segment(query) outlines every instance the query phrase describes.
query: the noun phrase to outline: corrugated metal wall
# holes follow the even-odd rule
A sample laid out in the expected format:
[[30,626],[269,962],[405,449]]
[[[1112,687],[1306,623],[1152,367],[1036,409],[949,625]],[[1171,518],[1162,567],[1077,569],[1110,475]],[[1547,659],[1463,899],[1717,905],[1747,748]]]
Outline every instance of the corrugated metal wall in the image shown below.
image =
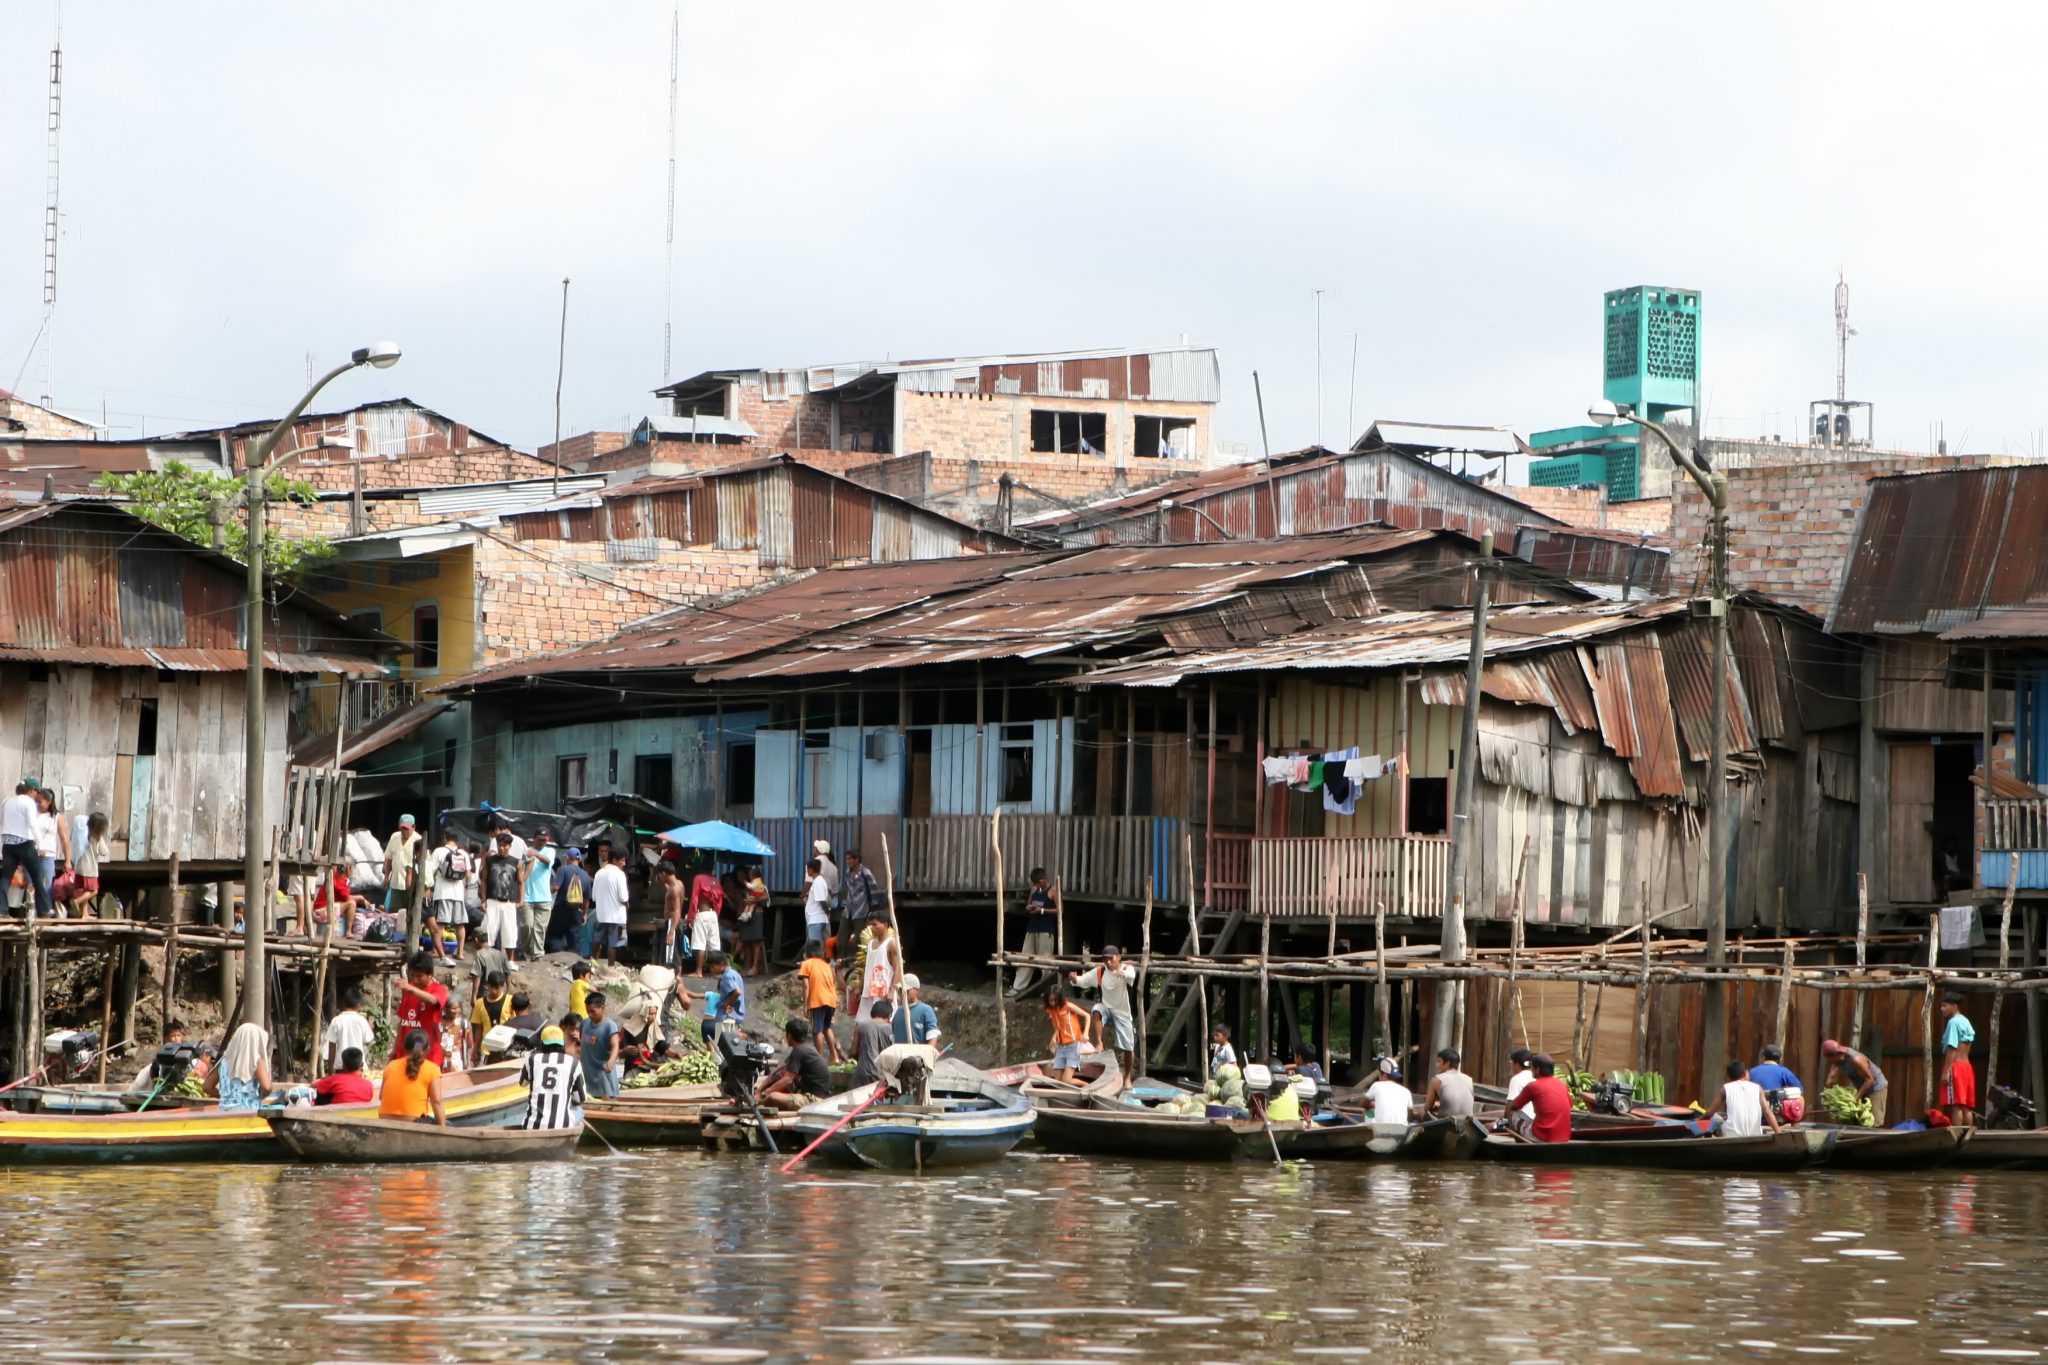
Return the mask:
[[[1396,713],[1399,685],[1391,678],[1377,680],[1368,687],[1327,685],[1296,677],[1282,678],[1268,700],[1267,753],[1277,755],[1307,750],[1319,753],[1357,746],[1363,755],[1378,755],[1390,761],[1398,752]],[[1367,785],[1353,816],[1343,816],[1321,810],[1321,795],[1293,792],[1283,785],[1266,786],[1266,833],[1277,835],[1301,832],[1324,837],[1396,835],[1397,781],[1390,775]],[[1410,698],[1410,776],[1423,778],[1448,777],[1460,720],[1455,708],[1427,705]],[[1304,802],[1312,803],[1309,829],[1289,822],[1303,818],[1293,808]],[[1248,764],[1255,760],[1249,753],[1240,760]]]

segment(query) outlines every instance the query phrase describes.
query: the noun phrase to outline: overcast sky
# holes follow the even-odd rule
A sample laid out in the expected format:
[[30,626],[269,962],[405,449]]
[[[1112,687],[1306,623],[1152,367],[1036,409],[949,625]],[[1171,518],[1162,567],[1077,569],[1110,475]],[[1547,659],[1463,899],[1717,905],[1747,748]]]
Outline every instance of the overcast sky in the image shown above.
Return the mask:
[[[2041,248],[2041,9],[1984,7],[1938,18],[1923,6],[1369,5],[955,4],[684,7],[682,23],[672,376],[723,366],[1193,342],[1220,350],[1225,394],[1219,440],[1259,449],[1250,373],[1261,372],[1273,449],[1343,440],[1373,416],[1540,427],[1570,423],[1598,393],[1600,291],[1631,283],[1677,284],[1702,291],[1709,431],[1792,436],[1834,381],[1832,290],[1839,266],[1853,289],[1850,395],[1875,401],[1879,443],[1925,449],[1937,421],[1957,448],[2010,452],[2041,447],[2048,256]],[[371,338],[402,343],[400,367],[339,380],[325,407],[402,393],[525,448],[551,438],[559,281],[571,276],[564,433],[637,421],[662,381],[670,4],[72,4],[63,10],[65,65],[56,401],[128,434],[251,419],[288,405],[307,374]],[[55,13],[51,0],[7,0],[0,21],[0,386],[39,395],[46,84]],[[1319,414],[1314,289],[1325,291]]]

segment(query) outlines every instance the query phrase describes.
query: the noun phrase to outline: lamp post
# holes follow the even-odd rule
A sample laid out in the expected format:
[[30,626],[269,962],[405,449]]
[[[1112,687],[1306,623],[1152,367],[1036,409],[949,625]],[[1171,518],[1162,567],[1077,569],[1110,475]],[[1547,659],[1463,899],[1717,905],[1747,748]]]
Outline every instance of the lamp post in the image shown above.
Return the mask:
[[[1729,617],[1727,560],[1726,475],[1703,468],[1690,450],[1657,421],[1603,405],[1589,411],[1589,418],[1603,425],[1624,419],[1663,442],[1674,462],[1697,486],[1709,504],[1710,610],[1712,650],[1712,696],[1710,716],[1710,771],[1708,775],[1707,952],[1709,966],[1720,966],[1726,963],[1727,786]],[[1726,985],[1718,977],[1707,982],[1703,1004],[1702,1089],[1717,1084],[1727,1060]]]
[[271,458],[276,445],[317,394],[334,378],[364,365],[388,369],[401,355],[394,343],[382,342],[353,351],[350,359],[318,379],[274,427],[248,447],[245,454],[247,517],[247,594],[245,630],[247,662],[244,903],[245,911],[243,1019],[261,1026],[266,1022],[265,935],[271,908],[265,885],[263,840],[267,825],[265,680],[263,664],[264,555],[264,481],[273,470],[308,447]]

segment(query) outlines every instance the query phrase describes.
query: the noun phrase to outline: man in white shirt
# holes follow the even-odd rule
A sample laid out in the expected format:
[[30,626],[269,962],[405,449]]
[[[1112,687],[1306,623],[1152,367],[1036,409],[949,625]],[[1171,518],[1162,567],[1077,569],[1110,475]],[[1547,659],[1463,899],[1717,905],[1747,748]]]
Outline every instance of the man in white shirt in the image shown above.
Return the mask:
[[1749,1079],[1746,1066],[1738,1059],[1727,1064],[1727,1079],[1713,1104],[1705,1111],[1704,1120],[1710,1121],[1718,1114],[1723,1117],[1717,1132],[1722,1137],[1761,1137],[1766,1124],[1773,1133],[1781,1130],[1780,1122],[1765,1101],[1762,1087]]
[[1532,1067],[1534,1054],[1524,1047],[1511,1051],[1510,1060],[1514,1068],[1506,1089],[1506,1102],[1507,1116],[1510,1120],[1517,1114],[1533,1119],[1535,1110],[1529,1105],[1516,1105],[1516,1099],[1534,1078]]
[[1401,1081],[1399,1065],[1392,1058],[1382,1057],[1377,1060],[1378,1078],[1366,1089],[1365,1098],[1371,1122],[1377,1125],[1406,1125],[1410,1123],[1415,1098]]
[[1099,965],[1085,973],[1070,973],[1070,981],[1078,987],[1099,990],[1100,997],[1095,1009],[1099,1031],[1098,1046],[1104,1041],[1114,1051],[1122,1076],[1135,1079],[1134,1057],[1135,1039],[1133,1000],[1136,970],[1123,962],[1120,947],[1105,946]]
[[17,784],[13,795],[0,804],[0,886],[10,885],[15,867],[20,867],[33,890],[35,913],[46,916],[52,912],[50,889],[36,842],[36,818],[40,810],[35,795],[40,785],[33,779],[25,778]]
[[452,828],[445,832],[443,845],[431,855],[428,871],[432,879],[432,898],[425,917],[428,939],[438,954],[444,939],[439,929],[443,922],[459,925],[467,922],[466,891],[470,875],[474,872],[468,852],[461,847],[458,836]]
[[809,877],[804,908],[805,935],[807,944],[816,943],[822,947],[830,932],[830,885],[821,871],[824,860],[814,856],[806,865]]
[[625,853],[614,849],[607,864],[596,873],[593,887],[595,940],[593,954],[601,947],[608,962],[617,963],[619,949],[625,945],[628,919],[629,890],[625,869]]
[[330,1023],[325,1034],[325,1069],[331,1072],[340,1069],[342,1053],[351,1048],[358,1049],[365,1056],[373,1055],[374,1027],[360,1011],[361,990],[352,984],[341,992],[341,1009]]
[[412,814],[401,815],[398,827],[387,841],[384,860],[386,893],[384,907],[388,911],[404,911],[410,906],[416,865],[421,853],[421,837]]

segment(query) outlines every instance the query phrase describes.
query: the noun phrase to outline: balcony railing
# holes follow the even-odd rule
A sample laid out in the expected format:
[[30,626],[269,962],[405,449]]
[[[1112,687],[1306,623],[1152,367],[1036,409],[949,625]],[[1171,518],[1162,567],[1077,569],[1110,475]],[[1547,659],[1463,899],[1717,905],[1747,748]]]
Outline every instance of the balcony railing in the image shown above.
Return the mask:
[[1251,848],[1250,907],[1252,913],[1284,918],[1327,918],[1333,911],[1340,919],[1370,918],[1379,904],[1389,916],[1439,917],[1442,912],[1451,848],[1447,836],[1412,836],[1254,839]]
[[[2037,891],[2048,890],[2048,796],[2029,798],[1995,798],[1983,800],[1983,843],[1979,858],[1980,885],[1987,890],[2003,890],[2011,881],[2017,890]],[[2019,875],[2013,877],[2016,860]]]
[[[1043,867],[1059,882],[1064,896],[1138,903],[1143,900],[1149,875],[1155,903],[1183,901],[1186,855],[1182,842],[1182,821],[1166,817],[1118,816],[1004,815],[1000,822],[1006,892],[1015,893],[1033,867]],[[905,819],[903,880],[905,891],[993,894],[995,871],[987,816],[936,816]]]
[[418,682],[412,679],[369,679],[356,681],[348,689],[348,714],[345,727],[351,732],[363,730],[379,719],[418,700]]

